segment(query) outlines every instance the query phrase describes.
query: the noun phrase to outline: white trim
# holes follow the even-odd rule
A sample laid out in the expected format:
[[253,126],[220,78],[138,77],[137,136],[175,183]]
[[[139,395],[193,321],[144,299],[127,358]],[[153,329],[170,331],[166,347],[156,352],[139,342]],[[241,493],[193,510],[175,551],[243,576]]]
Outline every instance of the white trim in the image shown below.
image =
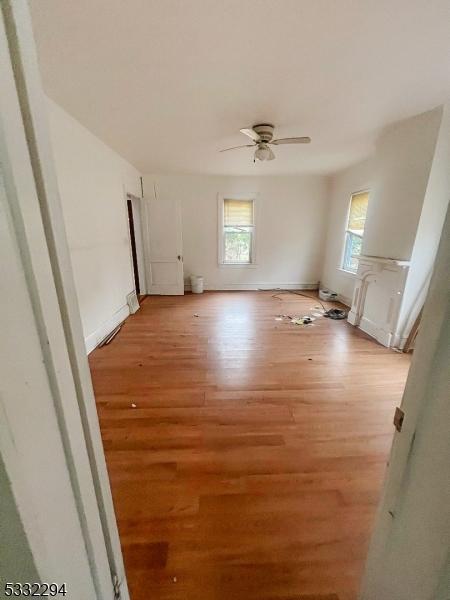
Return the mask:
[[377,323],[371,320],[364,316],[362,316],[359,323],[359,328],[370,336],[374,338],[381,344],[389,348],[392,345],[393,333],[387,331],[382,329]]
[[133,288],[136,292],[135,287],[134,276],[134,268],[132,252],[131,237],[130,226],[129,222],[127,200],[128,202],[128,193],[124,184],[122,184],[123,194],[124,200],[123,207],[125,222],[125,227],[127,234],[128,249],[131,279],[133,283]]
[[242,264],[238,263],[219,263],[218,267],[221,269],[223,268],[227,269],[231,268],[231,269],[235,268],[240,269],[245,269],[245,268],[249,269],[256,268],[259,266],[258,264],[253,262],[254,263],[246,263]]
[[[230,291],[237,290],[248,291],[255,290],[259,291],[280,289],[301,290],[318,290],[318,283],[296,283],[264,282],[262,283],[253,283],[209,284],[203,288],[207,291]],[[185,283],[185,290],[189,291],[191,287],[189,283]]]
[[[91,577],[75,578],[74,587],[69,593],[77,595],[77,588],[92,578],[98,598],[113,598],[112,574],[117,574],[123,600],[129,599],[120,545],[86,353],[51,148],[46,112],[46,101],[40,81],[28,4],[25,0],[6,0],[1,3],[3,20],[0,12],[0,41],[2,48],[0,64],[2,91],[0,106],[2,125],[2,163],[6,166],[5,181],[14,209],[15,224],[20,230],[19,242],[24,269],[52,394],[52,403],[84,541]],[[41,566],[40,573],[55,573],[55,566],[62,572],[75,573],[83,558],[80,554],[72,564],[61,563],[64,558],[46,546],[46,528],[39,530],[34,508],[29,498],[16,495],[22,516],[32,512],[33,518],[23,523],[25,532],[35,550],[32,556]],[[16,444],[15,453],[5,465],[9,472],[24,456],[32,463],[33,442],[28,439],[26,447],[20,448]],[[50,423],[38,421],[32,424],[39,432],[43,443]],[[40,440],[34,447],[35,454],[40,448]]]
[[[218,209],[217,230],[217,240],[218,248],[217,259],[219,267],[244,268],[249,268],[257,266],[257,254],[258,208],[258,192],[250,192],[246,194],[226,194],[218,193],[217,196]],[[231,199],[239,201],[249,200],[253,200],[253,230],[252,237],[251,262],[242,264],[236,263],[225,263],[223,255],[224,246],[223,229],[224,214],[223,211],[225,199]]]
[[[131,234],[129,224],[127,200],[130,199],[131,201],[135,200],[139,205],[139,217],[140,231],[142,243],[142,255],[143,263],[141,266],[139,263],[138,249],[136,244],[139,277],[140,295],[144,295],[148,293],[147,278],[148,269],[147,268],[147,261],[148,261],[146,249],[146,227],[147,211],[146,213],[144,198],[139,197],[127,191],[125,185],[123,185],[124,195],[125,195],[126,221],[126,227],[128,234],[128,242],[131,265],[132,279],[134,284],[134,269],[132,253],[131,238]],[[133,210],[133,218],[135,222],[135,215]],[[142,274],[145,276],[142,278]]]
[[395,265],[401,267],[405,267],[410,266],[410,260],[395,259],[383,257],[362,254],[358,256],[355,255],[354,258],[364,262],[378,263],[383,264],[390,264]]
[[403,321],[403,325],[393,342],[394,346],[400,349],[403,349],[413,326],[420,312],[423,308],[425,302],[429,287],[432,274],[432,270],[430,270],[426,279],[412,306],[411,306],[408,314],[406,320]]
[[85,337],[86,354],[90,354],[106,336],[110,332],[127,318],[130,314],[129,305],[124,305],[109,318],[105,321],[92,333]]
[[149,200],[145,198],[145,194],[142,183],[142,192],[143,194],[141,207],[142,209],[142,230],[143,240],[144,262],[145,271],[146,293],[150,295],[153,282],[151,262],[150,239],[149,209]]
[[134,314],[138,311],[140,307],[137,295],[135,290],[131,291],[128,295],[127,293],[126,299],[127,297],[127,302],[130,312],[130,314]]

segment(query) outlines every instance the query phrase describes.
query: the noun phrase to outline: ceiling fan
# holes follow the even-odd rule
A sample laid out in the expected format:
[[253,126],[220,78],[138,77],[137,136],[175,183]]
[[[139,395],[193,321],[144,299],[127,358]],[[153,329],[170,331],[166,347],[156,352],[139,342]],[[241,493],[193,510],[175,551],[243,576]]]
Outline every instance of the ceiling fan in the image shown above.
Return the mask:
[[277,139],[273,139],[274,126],[270,124],[258,124],[250,128],[244,128],[239,131],[252,139],[254,143],[229,148],[219,151],[221,152],[248,147],[256,147],[254,157],[254,161],[258,160],[262,161],[275,159],[275,155],[269,145],[294,144],[306,144],[311,142],[310,137],[294,137]]

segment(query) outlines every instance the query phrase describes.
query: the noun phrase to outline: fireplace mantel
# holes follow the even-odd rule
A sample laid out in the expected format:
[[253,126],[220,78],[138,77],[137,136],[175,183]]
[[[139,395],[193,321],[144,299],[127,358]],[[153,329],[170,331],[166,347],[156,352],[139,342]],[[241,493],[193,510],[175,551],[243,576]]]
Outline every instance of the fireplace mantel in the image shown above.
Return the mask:
[[351,309],[348,316],[348,321],[373,337],[383,345],[389,347],[397,345],[399,341],[399,334],[397,330],[399,313],[409,267],[410,261],[401,260],[384,257],[361,255],[356,257],[358,261],[358,269],[356,275],[356,280]]
[[372,263],[377,263],[392,264],[401,267],[409,267],[410,261],[395,259],[385,257],[381,257],[368,255],[356,255],[352,257],[360,261]]

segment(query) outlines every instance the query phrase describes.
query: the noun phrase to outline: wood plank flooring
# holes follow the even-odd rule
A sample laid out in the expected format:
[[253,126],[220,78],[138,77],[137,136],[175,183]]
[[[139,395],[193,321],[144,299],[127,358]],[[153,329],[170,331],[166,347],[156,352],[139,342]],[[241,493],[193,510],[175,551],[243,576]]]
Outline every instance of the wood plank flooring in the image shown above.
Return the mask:
[[318,302],[289,294],[274,298],[270,292],[225,292],[181,297],[149,297],[137,314],[130,317],[113,343],[91,353],[90,361],[99,415],[132,600],[355,600],[393,432],[392,420],[395,405],[400,402],[409,365],[409,357],[384,348],[345,322],[318,318],[312,326],[302,327],[274,319],[278,314],[303,315]]

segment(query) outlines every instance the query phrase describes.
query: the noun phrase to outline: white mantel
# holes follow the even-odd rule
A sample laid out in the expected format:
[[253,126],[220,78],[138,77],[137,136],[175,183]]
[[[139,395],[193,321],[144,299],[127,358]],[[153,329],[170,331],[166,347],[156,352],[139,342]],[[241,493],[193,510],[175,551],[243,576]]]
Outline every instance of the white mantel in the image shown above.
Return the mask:
[[410,263],[409,261],[375,256],[362,255],[355,257],[359,260],[352,305],[348,317],[348,321],[376,339],[386,347],[397,346],[400,340],[398,329],[398,319]]

